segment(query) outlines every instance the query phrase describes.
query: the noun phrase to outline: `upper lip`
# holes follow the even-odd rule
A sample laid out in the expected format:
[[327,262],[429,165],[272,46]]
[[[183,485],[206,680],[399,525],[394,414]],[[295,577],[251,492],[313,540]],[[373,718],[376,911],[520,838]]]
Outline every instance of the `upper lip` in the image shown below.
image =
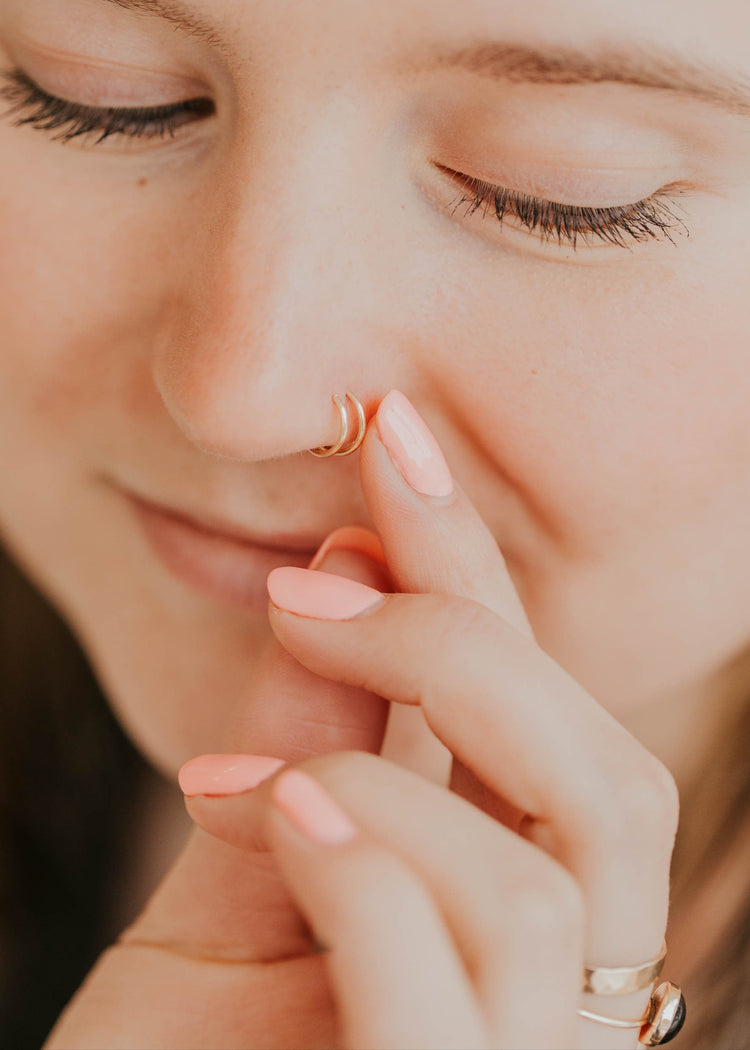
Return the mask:
[[182,521],[193,527],[236,542],[276,550],[312,553],[318,549],[327,535],[335,526],[321,535],[309,533],[285,533],[263,534],[252,532],[243,526],[200,511],[163,504],[127,489],[131,499],[148,509],[153,510]]

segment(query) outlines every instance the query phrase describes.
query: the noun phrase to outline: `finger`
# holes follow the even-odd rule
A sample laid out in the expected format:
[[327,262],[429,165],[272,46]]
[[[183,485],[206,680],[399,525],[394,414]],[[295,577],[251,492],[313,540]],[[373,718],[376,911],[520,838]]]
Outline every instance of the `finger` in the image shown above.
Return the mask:
[[[381,403],[362,448],[361,467],[363,492],[399,589],[417,592],[451,593],[477,601],[531,637],[531,629],[520,615],[523,575],[515,573],[515,585],[496,544],[455,480],[432,434],[404,396],[393,390]],[[610,783],[593,778],[580,812],[600,811],[587,839],[590,843],[602,825],[609,829],[601,841],[609,841],[620,816],[624,817],[610,869],[616,870],[625,851],[630,856],[622,862],[620,879],[613,875],[598,895],[601,924],[592,923],[588,943],[589,960],[638,961],[660,950],[659,933],[666,921],[668,872],[678,808],[675,785],[662,766],[642,773],[642,762],[636,762],[632,779],[627,777],[628,762],[623,763]],[[510,827],[520,827],[521,814],[498,793],[487,788],[468,764],[454,761],[449,785]],[[631,908],[621,908],[615,886],[627,885],[633,873],[633,901],[650,901],[650,906],[630,925]],[[544,821],[524,822],[524,833],[555,854],[559,848]],[[569,746],[564,724],[560,728],[559,746],[578,754],[579,748]],[[597,863],[592,864],[588,881],[591,895],[596,895]],[[623,1010],[636,1006],[623,997],[619,1004]],[[580,770],[587,770],[585,749],[580,759]],[[518,702],[527,693],[519,679]],[[604,918],[608,909],[623,920]],[[617,767],[620,755],[616,749],[611,756]],[[447,492],[453,483],[453,495],[429,495]],[[603,785],[603,793],[594,801],[592,797]],[[618,796],[609,802],[608,788]],[[643,883],[656,887],[649,895]],[[648,922],[653,919],[652,933],[648,934]]]
[[[246,694],[238,698],[237,712],[228,725],[223,744],[223,751],[273,754],[293,763],[310,755],[348,749],[378,751],[438,782],[447,783],[451,756],[432,734],[426,739],[418,724],[424,722],[421,712],[380,702],[367,691],[316,677],[289,655],[271,635],[255,666]],[[314,568],[345,577],[376,588],[394,589],[395,585],[385,561],[384,551],[376,534],[359,526],[343,526],[329,535],[313,560]]]
[[444,744],[493,791],[554,833],[558,858],[578,877],[585,894],[588,912],[587,957],[592,965],[627,965],[658,953],[666,924],[669,866],[677,819],[677,793],[668,771],[532,641],[476,602],[440,595],[388,595],[358,618],[342,621],[312,618],[316,607],[306,570],[282,568],[269,575],[269,588],[275,601],[297,610],[290,612],[271,604],[270,621],[276,636],[295,657],[318,674],[363,686],[392,701],[421,705],[430,726]]
[[[309,936],[267,851],[241,853],[197,830],[141,915],[123,935],[123,941],[168,944],[175,950],[216,958],[270,961],[310,950]],[[284,762],[313,754],[350,748],[377,751],[381,746],[389,704],[361,687],[321,678],[297,662],[272,636],[245,695],[238,699],[237,715],[227,731],[228,750],[265,753]],[[359,550],[331,549],[324,566],[367,584],[389,580],[384,565]],[[363,539],[351,530],[343,537],[351,542]]]
[[[338,946],[339,924],[353,936],[342,967],[342,979],[355,966],[366,990],[371,967],[386,967],[398,983],[398,969],[374,949],[361,924],[374,924],[399,955],[401,934],[418,934],[408,926],[412,905],[421,917],[423,904],[388,888],[392,865],[382,874],[381,852],[395,856],[424,886],[455,944],[471,980],[495,1046],[570,1047],[575,1030],[575,1006],[582,962],[583,909],[579,887],[560,865],[456,795],[382,759],[360,753],[341,753],[309,760],[301,767],[322,783],[355,823],[366,848],[363,867],[343,868],[340,881],[326,869],[325,851],[295,853],[295,843],[270,837],[286,877],[322,944]],[[188,800],[188,812],[204,828],[243,849],[256,844],[254,829],[269,835],[269,825],[259,816],[277,796],[287,774],[283,771],[251,792],[224,798],[193,797]],[[424,946],[423,959],[431,959],[431,933]],[[539,989],[544,989],[544,1010],[538,1010]],[[356,1004],[360,984],[348,990]],[[372,1010],[385,1009],[384,1002],[372,1002]],[[406,956],[413,967],[411,947]]]
[[[367,691],[347,684],[322,680],[297,662],[271,636],[258,660],[246,693],[238,698],[235,715],[228,726],[224,747],[227,752],[247,752],[273,755],[289,761],[296,761],[309,755],[350,748],[377,751],[381,745],[389,706]],[[374,587],[389,585],[391,580],[377,536],[366,529],[347,526],[330,535],[321,549],[323,556],[312,571],[323,570]]]
[[[533,634],[528,618],[497,541],[451,472],[436,441],[405,395],[393,389],[381,402],[361,446],[361,484],[397,590],[416,593],[440,593],[472,598],[493,611],[531,638]],[[449,495],[429,496],[423,490],[443,491],[451,486]],[[420,486],[417,492],[410,482]]]
[[488,1044],[469,978],[428,891],[413,871],[393,853],[359,833],[348,817],[315,780],[297,769],[278,778],[273,791],[276,804],[271,815],[271,839],[286,879],[319,940],[329,950],[328,967],[342,1019],[346,1047],[391,1050],[406,1048],[485,1048]]
[[[361,480],[368,507],[379,533],[397,589],[409,592],[450,594],[475,600],[502,617],[528,637],[534,637],[525,610],[499,544],[456,479],[451,477],[450,469],[434,437],[404,395],[394,389],[381,402],[361,448]],[[445,772],[443,782],[509,827],[517,828],[524,815],[507,801],[487,789],[462,762],[443,762]],[[419,735],[423,748],[430,748],[430,730],[425,726]],[[448,496],[427,494],[452,488]]]

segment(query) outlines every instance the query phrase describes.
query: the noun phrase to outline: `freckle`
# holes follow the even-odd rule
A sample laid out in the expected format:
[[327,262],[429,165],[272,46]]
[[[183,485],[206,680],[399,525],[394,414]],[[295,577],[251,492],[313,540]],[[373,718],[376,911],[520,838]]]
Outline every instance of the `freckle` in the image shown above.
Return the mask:
[[532,369],[531,372],[531,374],[535,376],[538,375],[538,370],[534,369]]
[[137,184],[140,187],[144,187],[146,186],[148,181],[146,177],[142,177],[138,179]]

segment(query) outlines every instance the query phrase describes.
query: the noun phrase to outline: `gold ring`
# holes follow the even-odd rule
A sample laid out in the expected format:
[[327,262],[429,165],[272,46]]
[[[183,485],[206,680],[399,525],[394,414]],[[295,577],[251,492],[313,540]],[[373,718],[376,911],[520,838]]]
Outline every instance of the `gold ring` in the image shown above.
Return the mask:
[[584,968],[583,973],[582,991],[599,995],[620,995],[629,994],[649,987],[659,975],[662,969],[667,949],[666,940],[659,955],[655,958],[635,967],[626,967],[608,968],[604,967]]
[[663,982],[652,993],[644,1016],[633,1021],[608,1017],[582,1009],[577,1011],[581,1017],[614,1028],[640,1028],[638,1040],[640,1045],[648,1047],[660,1045],[672,1040],[683,1027],[686,1015],[685,999],[680,988],[668,982]]

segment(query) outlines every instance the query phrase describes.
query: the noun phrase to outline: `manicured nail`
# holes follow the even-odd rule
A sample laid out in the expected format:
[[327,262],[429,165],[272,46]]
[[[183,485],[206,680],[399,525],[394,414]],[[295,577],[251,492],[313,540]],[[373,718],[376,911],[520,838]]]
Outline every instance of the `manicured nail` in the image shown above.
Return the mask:
[[375,418],[378,433],[392,460],[410,486],[418,493],[429,496],[445,496],[450,494],[454,488],[451,472],[436,440],[409,400],[399,390],[391,390],[380,403]]
[[308,566],[309,569],[317,569],[331,549],[360,551],[387,566],[387,564],[382,546],[379,539],[375,533],[368,529],[360,526],[343,526],[331,532],[321,545]]
[[190,760],[180,768],[178,775],[179,786],[185,795],[224,796],[238,794],[255,787],[287,763],[275,757],[240,754],[204,754]]
[[325,844],[341,844],[351,840],[357,834],[357,829],[348,816],[314,778],[300,770],[289,770],[275,782],[271,794],[274,801],[300,830],[314,841]]
[[267,588],[271,599],[278,607],[299,615],[320,619],[337,620],[351,619],[382,600],[384,596],[380,591],[350,579],[321,571],[288,566],[273,569],[267,579]]

